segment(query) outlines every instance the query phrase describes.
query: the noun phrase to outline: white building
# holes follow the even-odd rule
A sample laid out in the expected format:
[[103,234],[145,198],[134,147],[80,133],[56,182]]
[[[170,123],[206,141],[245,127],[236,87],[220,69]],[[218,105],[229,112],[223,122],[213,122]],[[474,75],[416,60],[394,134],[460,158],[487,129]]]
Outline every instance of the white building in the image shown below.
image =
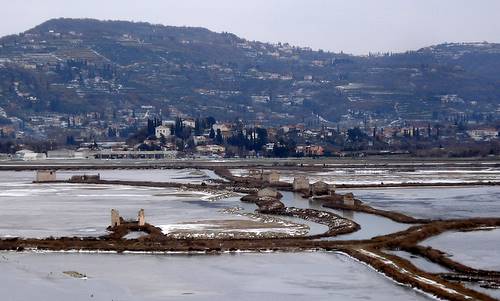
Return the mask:
[[182,121],[182,122],[185,127],[189,127],[194,128],[196,127],[196,123],[195,120],[189,119],[185,120]]
[[155,134],[156,138],[160,139],[162,135],[166,138],[172,135],[171,130],[172,129],[168,126],[162,125],[155,128]]
[[204,154],[218,154],[223,153],[225,152],[225,148],[224,146],[216,145],[206,145],[204,146],[197,146],[196,148],[197,152]]
[[46,159],[46,154],[44,153],[36,153],[30,150],[21,150],[15,153],[16,158],[19,159],[26,161],[38,160],[42,160]]

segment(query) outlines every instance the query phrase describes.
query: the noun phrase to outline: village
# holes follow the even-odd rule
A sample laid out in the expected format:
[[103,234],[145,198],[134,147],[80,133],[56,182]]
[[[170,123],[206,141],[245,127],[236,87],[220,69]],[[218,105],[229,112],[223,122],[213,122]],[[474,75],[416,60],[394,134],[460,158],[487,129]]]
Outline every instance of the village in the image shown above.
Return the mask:
[[[204,118],[176,118],[168,120],[146,117],[145,123],[139,122],[140,118],[131,120],[137,124],[136,131],[128,134],[120,132],[119,128],[103,126],[96,112],[94,126],[82,126],[81,119],[71,118],[61,122],[62,117],[55,118],[51,121],[46,118],[40,119],[41,129],[57,129],[62,132],[76,130],[86,129],[88,136],[65,136],[62,143],[50,139],[42,143],[20,137],[14,140],[7,138],[16,135],[13,128],[2,127],[0,131],[4,138],[0,140],[0,158],[25,160],[62,159],[171,159],[189,157],[237,158],[282,157],[345,157],[375,155],[401,155],[425,157],[446,157],[499,155],[500,151],[498,131],[492,127],[476,126],[472,125],[465,127],[453,123],[445,124],[417,123],[411,122],[383,127],[371,126],[367,123],[351,128],[332,127],[322,123],[310,124],[302,123],[277,127],[267,127],[250,125],[242,121],[232,122],[219,122],[212,117]],[[147,110],[143,116],[150,116]]]

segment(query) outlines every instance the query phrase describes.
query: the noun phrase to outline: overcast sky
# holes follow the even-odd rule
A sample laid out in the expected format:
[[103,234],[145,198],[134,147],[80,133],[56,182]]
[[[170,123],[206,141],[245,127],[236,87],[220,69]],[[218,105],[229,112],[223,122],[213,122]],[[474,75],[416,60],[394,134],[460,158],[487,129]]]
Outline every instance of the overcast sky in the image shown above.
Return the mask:
[[12,0],[0,0],[0,35],[22,32],[50,18],[63,17],[131,20],[174,25],[201,26],[216,31],[228,31],[247,39],[269,42],[288,42],[294,45],[359,54],[380,51],[402,51],[444,42],[479,41],[500,42],[500,0],[176,0]]

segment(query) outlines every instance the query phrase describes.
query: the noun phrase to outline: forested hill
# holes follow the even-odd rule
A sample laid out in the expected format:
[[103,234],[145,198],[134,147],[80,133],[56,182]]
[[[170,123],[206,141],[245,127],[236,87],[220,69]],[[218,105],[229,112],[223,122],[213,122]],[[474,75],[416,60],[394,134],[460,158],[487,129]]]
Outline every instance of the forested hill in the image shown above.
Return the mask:
[[494,114],[500,105],[500,44],[482,43],[443,44],[405,53],[359,56],[300,48],[285,44],[270,44],[246,40],[229,33],[216,33],[204,28],[176,27],[120,21],[101,21],[89,19],[53,19],[23,33],[0,38],[0,108],[9,116],[25,117],[40,112],[80,113],[105,110],[111,112],[143,106],[151,106],[173,114],[186,114],[194,116],[214,116],[219,119],[242,118],[249,121],[267,123],[282,123],[302,120],[311,116],[321,116],[323,120],[333,121],[354,117],[393,119],[437,119],[456,114]]

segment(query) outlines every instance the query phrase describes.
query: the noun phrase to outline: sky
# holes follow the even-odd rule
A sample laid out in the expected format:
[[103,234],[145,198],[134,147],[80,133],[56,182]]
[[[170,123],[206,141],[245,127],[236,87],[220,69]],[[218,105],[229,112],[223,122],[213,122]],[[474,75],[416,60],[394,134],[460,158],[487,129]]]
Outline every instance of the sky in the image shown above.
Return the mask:
[[234,33],[243,38],[267,42],[287,42],[293,45],[346,53],[365,54],[372,52],[398,52],[415,49],[445,42],[500,42],[500,0],[176,0],[0,0],[0,35],[14,34],[24,31],[52,18],[65,17],[116,20],[144,21],[159,24],[179,26],[200,26],[219,32],[224,31]]

